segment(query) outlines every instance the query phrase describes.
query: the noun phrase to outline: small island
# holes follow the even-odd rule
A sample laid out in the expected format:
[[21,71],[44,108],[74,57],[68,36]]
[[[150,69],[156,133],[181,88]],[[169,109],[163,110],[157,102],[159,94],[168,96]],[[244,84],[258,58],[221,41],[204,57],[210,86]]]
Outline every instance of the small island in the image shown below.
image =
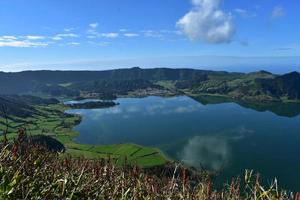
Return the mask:
[[67,105],[73,109],[90,109],[105,108],[112,107],[118,105],[118,103],[116,103],[113,101],[90,101],[92,102],[79,103],[75,103],[69,104]]

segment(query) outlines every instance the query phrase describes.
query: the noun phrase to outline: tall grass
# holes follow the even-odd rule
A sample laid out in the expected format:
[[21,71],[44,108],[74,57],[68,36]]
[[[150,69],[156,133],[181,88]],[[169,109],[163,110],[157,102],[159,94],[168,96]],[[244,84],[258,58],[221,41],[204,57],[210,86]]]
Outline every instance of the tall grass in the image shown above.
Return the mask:
[[253,174],[253,171],[247,170],[243,179],[238,178],[233,180],[230,185],[226,185],[221,189],[216,191],[208,175],[201,173],[198,174],[192,173],[183,167],[178,165],[172,168],[173,172],[169,173],[158,170],[145,170],[130,166],[116,167],[110,159],[104,160],[90,160],[82,158],[63,157],[58,153],[52,152],[41,146],[34,145],[28,140],[24,130],[20,130],[18,138],[12,144],[6,144],[2,143],[0,153],[0,199],[171,199],[260,199],[291,199],[300,200],[300,194],[289,193],[278,188],[276,179],[271,186],[265,187],[261,185],[259,176]]

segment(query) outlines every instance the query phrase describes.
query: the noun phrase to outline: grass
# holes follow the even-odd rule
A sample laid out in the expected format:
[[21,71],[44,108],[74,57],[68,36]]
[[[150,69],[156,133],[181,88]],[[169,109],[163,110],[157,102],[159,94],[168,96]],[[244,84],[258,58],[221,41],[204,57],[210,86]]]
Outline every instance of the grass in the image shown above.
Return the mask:
[[154,83],[156,84],[170,90],[176,90],[176,88],[175,83],[177,82],[173,81],[158,81]]
[[90,159],[107,158],[109,157],[115,160],[116,164],[121,165],[126,161],[129,164],[136,165],[144,167],[149,167],[161,165],[166,164],[167,161],[161,153],[160,151],[153,148],[142,147],[134,144],[107,145],[102,145],[104,146],[98,145],[95,146],[91,145],[85,145],[73,143],[66,143],[67,153],[77,157],[83,156]]
[[[114,159],[116,163],[120,165],[125,159],[129,163],[138,165],[142,167],[150,167],[164,164],[168,161],[158,149],[139,146],[134,144],[101,145],[97,145],[79,144],[74,142],[74,138],[80,133],[73,131],[73,127],[81,121],[81,117],[77,115],[67,115],[63,112],[69,108],[62,104],[56,104],[58,105],[42,106],[36,107],[43,115],[36,115],[32,118],[22,119],[24,123],[16,123],[13,119],[9,123],[10,127],[7,135],[9,140],[15,139],[18,129],[22,127],[26,128],[28,135],[47,135],[55,138],[62,143],[63,143],[66,148],[66,153],[76,157],[80,157],[83,156],[90,159],[106,158],[110,157]],[[5,128],[5,123],[0,121],[0,128]]]
[[276,179],[269,185],[262,185],[260,181],[260,176],[255,174],[250,170],[246,170],[244,177],[233,179],[230,184],[225,184],[221,189],[216,189],[213,184],[209,175],[204,171],[193,171],[178,164],[171,164],[162,168],[158,168],[142,169],[138,167],[124,164],[117,167],[111,161],[111,159],[102,159],[92,160],[84,158],[70,157],[67,156],[61,157],[60,153],[51,152],[42,146],[32,145],[28,139],[24,130],[20,130],[19,134],[15,141],[9,144],[5,143],[0,144],[0,190],[0,199],[66,199],[70,200],[79,199],[121,199],[125,200],[152,199],[171,199],[202,200],[206,199],[213,200],[225,199],[230,200],[280,200],[289,199],[300,200],[300,194],[286,191],[281,189]]

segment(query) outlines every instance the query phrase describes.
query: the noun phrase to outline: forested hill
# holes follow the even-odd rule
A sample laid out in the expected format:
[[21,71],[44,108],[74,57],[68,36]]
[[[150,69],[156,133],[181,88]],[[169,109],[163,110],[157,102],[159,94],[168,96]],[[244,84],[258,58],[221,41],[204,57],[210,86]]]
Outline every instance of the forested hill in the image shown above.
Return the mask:
[[[125,69],[120,69],[101,71],[26,71],[22,72],[10,73],[0,72],[0,94],[14,94],[25,93],[29,91],[36,90],[40,90],[41,86],[44,90],[44,87],[48,84],[54,85],[66,83],[86,82],[91,81],[98,80],[111,80],[109,81],[118,80],[149,80],[153,81],[164,80],[187,80],[194,79],[197,77],[209,74],[228,74],[225,72],[217,72],[200,70],[190,69],[171,69],[165,68],[143,69],[136,67],[135,68]],[[56,90],[63,90],[63,88],[56,88]],[[66,93],[71,91],[63,91],[61,93]]]
[[56,97],[59,96],[80,97],[82,94],[87,95],[98,95],[98,97],[112,97],[120,95],[125,95],[134,91],[138,91],[142,94],[154,94],[154,91],[166,90],[195,95],[202,94],[224,95],[236,99],[267,101],[296,100],[300,100],[300,73],[294,72],[283,75],[276,75],[265,71],[261,71],[250,73],[233,73],[218,71],[214,71],[191,69],[175,69],[163,68],[143,69],[137,67],[128,69],[120,69],[101,71],[28,71],[13,73],[8,73],[0,72],[0,94],[44,94]]
[[190,69],[177,69],[163,68],[143,69],[137,67],[126,69],[120,69],[100,71],[36,71],[27,71],[11,73],[0,72],[0,80],[1,82],[6,80],[10,81],[14,80],[19,81],[27,81],[43,83],[54,83],[77,82],[81,82],[95,80],[103,80],[107,79],[120,80],[130,80],[134,79],[153,80],[183,80],[195,78],[197,76],[205,74],[228,74],[225,72],[218,72],[202,70]]
[[5,116],[3,115],[21,117],[30,117],[37,113],[38,113],[38,111],[35,106],[40,105],[46,105],[55,104],[59,103],[59,101],[55,99],[46,99],[38,97],[26,95],[18,96],[20,95],[0,95],[0,118]]

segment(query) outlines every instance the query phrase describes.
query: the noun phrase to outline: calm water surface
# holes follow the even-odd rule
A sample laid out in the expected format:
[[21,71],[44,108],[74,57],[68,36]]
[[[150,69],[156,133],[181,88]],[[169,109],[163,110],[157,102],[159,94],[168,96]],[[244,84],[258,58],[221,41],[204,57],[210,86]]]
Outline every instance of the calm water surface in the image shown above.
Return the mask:
[[280,180],[281,186],[300,191],[300,116],[290,117],[279,116],[271,112],[260,112],[242,107],[234,103],[223,103],[212,105],[204,105],[186,96],[169,98],[149,97],[140,99],[136,98],[121,98],[116,100],[121,104],[112,108],[81,110],[69,110],[68,113],[75,113],[83,116],[82,123],[74,128],[81,133],[75,140],[79,143],[96,144],[135,143],[141,145],[158,147],[169,157],[183,161],[187,165],[223,171],[219,180],[230,180],[232,176],[242,175],[245,169],[253,169],[261,173],[266,180],[276,176]]

